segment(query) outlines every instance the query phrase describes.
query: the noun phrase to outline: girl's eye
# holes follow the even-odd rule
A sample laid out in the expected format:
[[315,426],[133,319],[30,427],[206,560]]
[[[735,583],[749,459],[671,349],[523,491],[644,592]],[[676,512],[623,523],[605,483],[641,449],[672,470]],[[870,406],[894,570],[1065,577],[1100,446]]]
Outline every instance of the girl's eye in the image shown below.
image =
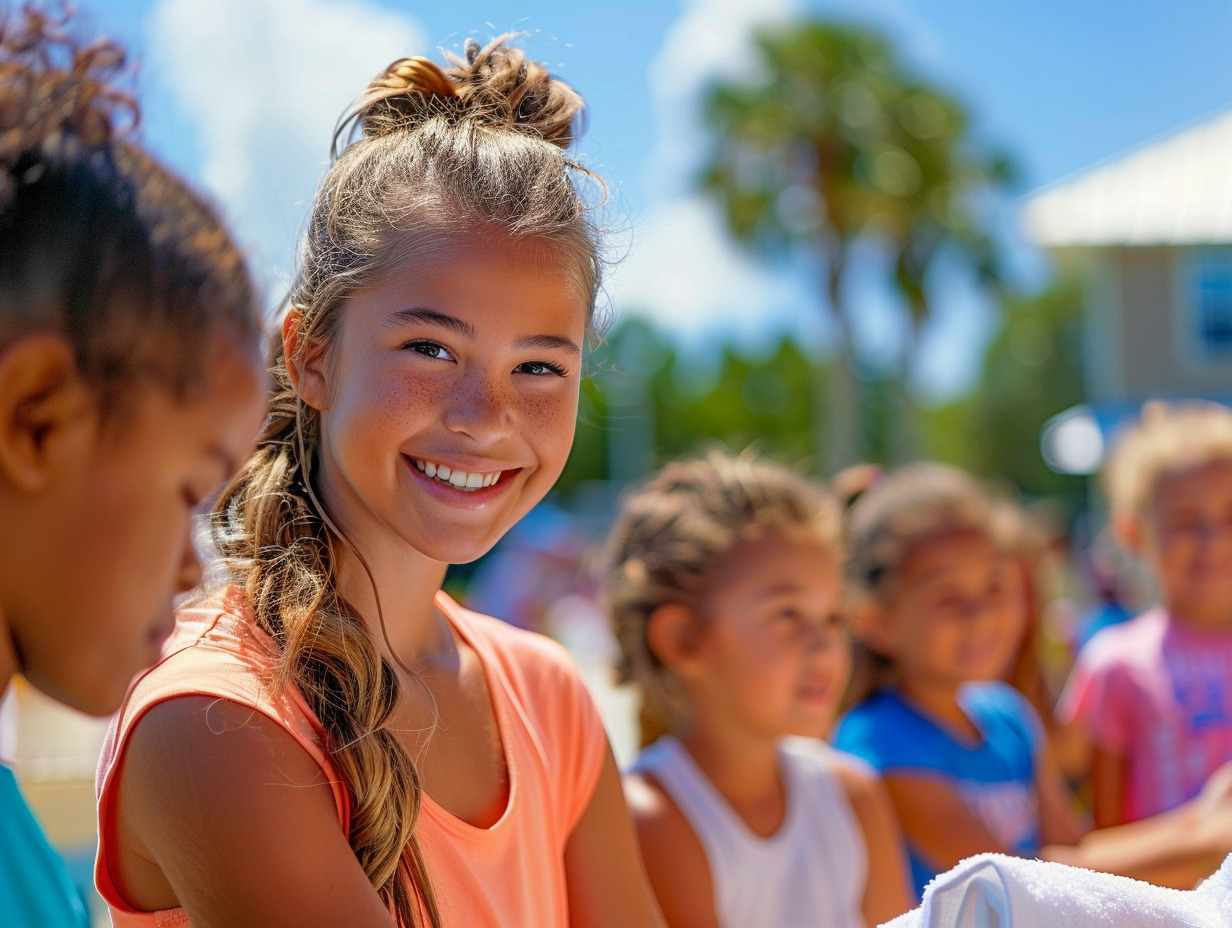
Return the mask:
[[438,343],[424,340],[408,342],[402,348],[413,351],[430,358],[445,360],[454,360],[453,357],[446,348]]
[[560,377],[567,377],[568,371],[560,365],[551,362],[541,361],[530,361],[519,365],[514,371],[535,376],[541,376],[554,375]]

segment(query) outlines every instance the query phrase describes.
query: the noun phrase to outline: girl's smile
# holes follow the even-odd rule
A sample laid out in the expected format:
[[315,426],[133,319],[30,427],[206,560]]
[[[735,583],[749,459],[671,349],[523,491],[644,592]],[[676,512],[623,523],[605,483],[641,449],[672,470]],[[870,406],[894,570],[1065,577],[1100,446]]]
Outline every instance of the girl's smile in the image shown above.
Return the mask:
[[443,253],[406,259],[376,285],[355,293],[346,307],[329,357],[307,353],[300,385],[304,400],[321,411],[320,487],[330,513],[361,549],[371,549],[374,534],[394,536],[431,560],[449,563],[467,562],[481,555],[547,493],[562,471],[572,443],[579,390],[582,347],[587,323],[587,299],[548,255],[549,244],[520,242],[502,233],[477,228]]

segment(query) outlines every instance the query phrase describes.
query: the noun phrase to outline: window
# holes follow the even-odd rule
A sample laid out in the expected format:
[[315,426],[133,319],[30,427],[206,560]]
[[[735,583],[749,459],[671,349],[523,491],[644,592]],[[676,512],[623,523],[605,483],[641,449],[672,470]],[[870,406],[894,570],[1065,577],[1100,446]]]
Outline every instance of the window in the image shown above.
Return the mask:
[[1190,311],[1187,323],[1189,343],[1200,360],[1222,360],[1232,358],[1232,249],[1205,249],[1195,252],[1189,266],[1187,292]]

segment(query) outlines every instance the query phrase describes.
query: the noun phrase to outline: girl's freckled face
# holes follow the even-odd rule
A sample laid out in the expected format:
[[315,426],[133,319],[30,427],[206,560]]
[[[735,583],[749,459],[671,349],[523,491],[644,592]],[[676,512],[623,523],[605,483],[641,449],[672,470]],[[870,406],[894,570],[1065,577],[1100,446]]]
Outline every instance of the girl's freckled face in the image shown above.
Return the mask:
[[470,561],[484,553],[552,487],[566,463],[574,433],[589,305],[543,244],[518,242],[502,236],[477,234],[459,246],[403,262],[375,286],[355,294],[341,309],[342,319],[323,370],[328,385],[321,406],[320,486],[333,516],[356,542],[372,534],[395,537],[432,560],[454,563]]

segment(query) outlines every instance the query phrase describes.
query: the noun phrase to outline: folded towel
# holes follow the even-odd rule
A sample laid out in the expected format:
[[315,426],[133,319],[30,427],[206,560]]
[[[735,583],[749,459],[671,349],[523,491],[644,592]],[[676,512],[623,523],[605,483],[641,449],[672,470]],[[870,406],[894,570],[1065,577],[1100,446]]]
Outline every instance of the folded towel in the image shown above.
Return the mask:
[[1220,870],[1192,891],[1171,890],[1133,879],[1058,864],[985,853],[965,860],[951,870],[936,877],[926,889],[921,907],[886,924],[885,928],[1111,928],[1174,928],[1228,928],[1232,923],[1232,856],[1225,860]]

